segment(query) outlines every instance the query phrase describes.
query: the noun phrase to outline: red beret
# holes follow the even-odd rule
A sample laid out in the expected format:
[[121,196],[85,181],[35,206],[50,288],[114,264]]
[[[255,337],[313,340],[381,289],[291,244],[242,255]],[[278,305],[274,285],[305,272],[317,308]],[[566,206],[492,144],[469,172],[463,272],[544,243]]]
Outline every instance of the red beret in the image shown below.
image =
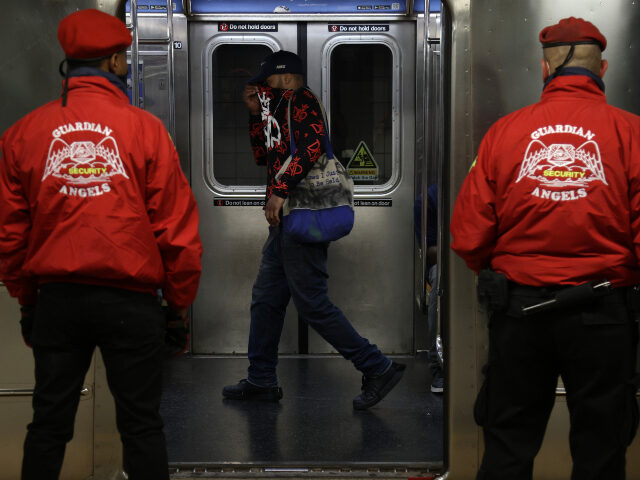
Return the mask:
[[128,47],[132,41],[131,35],[123,22],[117,18],[113,16],[95,9],[85,9],[73,13],[61,20],[58,29],[58,38],[61,46],[67,58],[81,60],[99,59],[120,51]]
[[545,27],[539,34],[540,41],[545,48],[563,45],[578,44],[599,44],[602,52],[604,51],[607,43],[606,39],[597,28],[591,23],[580,18],[571,17],[560,20],[558,24]]

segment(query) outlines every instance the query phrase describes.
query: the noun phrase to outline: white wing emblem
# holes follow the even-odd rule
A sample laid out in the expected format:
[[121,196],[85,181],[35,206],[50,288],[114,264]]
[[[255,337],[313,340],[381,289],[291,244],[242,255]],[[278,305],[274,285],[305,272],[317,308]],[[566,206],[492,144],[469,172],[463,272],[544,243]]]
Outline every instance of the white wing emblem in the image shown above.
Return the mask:
[[601,181],[606,185],[608,185],[605,177],[603,165],[600,154],[599,148],[596,142],[591,140],[584,143],[576,149],[576,159],[582,162],[594,175],[589,180],[593,180],[597,179]]
[[51,174],[59,170],[64,160],[71,158],[71,148],[64,140],[57,138],[53,140],[50,146],[44,173],[41,181],[43,181]]
[[110,136],[100,141],[97,145],[90,141],[82,141],[74,142],[70,145],[60,138],[56,138],[51,142],[42,180],[43,182],[49,175],[65,179],[72,184],[84,184],[100,182],[110,182],[113,175],[121,175],[128,179],[119,151],[118,146],[114,138]]
[[516,184],[526,177],[537,181],[544,185],[553,187],[580,186],[584,187],[593,181],[598,180],[607,185],[603,164],[597,143],[591,139],[576,148],[571,144],[552,144],[548,147],[541,141],[537,139],[530,142],[525,153],[517,179]]
[[105,137],[96,147],[96,153],[103,158],[112,168],[111,174],[122,174],[125,178],[129,178],[126,174],[119,152],[117,144],[112,137]]
[[[531,176],[534,172],[540,162],[548,157],[548,147],[542,142],[538,140],[534,140],[528,145],[516,183],[520,182],[521,179],[527,176]],[[537,145],[538,150],[532,151]]]

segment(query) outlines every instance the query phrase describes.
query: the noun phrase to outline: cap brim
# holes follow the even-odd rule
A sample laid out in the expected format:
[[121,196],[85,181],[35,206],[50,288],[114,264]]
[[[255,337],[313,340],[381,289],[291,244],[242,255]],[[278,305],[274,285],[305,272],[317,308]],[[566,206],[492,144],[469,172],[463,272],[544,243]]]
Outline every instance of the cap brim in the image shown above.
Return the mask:
[[247,83],[252,84],[259,84],[265,81],[267,77],[267,76],[264,71],[260,71],[257,75],[250,79]]

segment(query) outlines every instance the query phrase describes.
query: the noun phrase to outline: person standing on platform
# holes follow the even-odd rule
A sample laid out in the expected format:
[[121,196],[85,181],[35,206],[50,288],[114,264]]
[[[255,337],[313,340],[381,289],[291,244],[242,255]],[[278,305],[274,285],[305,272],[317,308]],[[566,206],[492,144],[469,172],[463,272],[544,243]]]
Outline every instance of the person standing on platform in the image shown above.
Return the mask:
[[489,354],[485,380],[475,404],[475,420],[483,427],[485,451],[477,478],[481,480],[531,480],[534,464],[556,396],[558,376],[563,379],[571,421],[570,442],[573,463],[572,480],[625,479],[625,453],[636,432],[638,418],[636,365],[638,290],[631,287],[640,283],[640,117],[607,104],[603,79],[608,65],[601,55],[608,41],[592,23],[571,16],[541,30],[539,38],[543,48],[542,69],[544,84],[541,101],[498,120],[485,135],[476,158],[456,200],[451,225],[452,247],[479,276],[478,293],[489,309]]
[[169,478],[163,423],[159,413],[166,319],[156,295],[159,288],[174,314],[186,323],[187,310],[195,297],[200,277],[202,248],[198,231],[198,215],[195,199],[182,172],[176,150],[160,119],[129,104],[126,92],[127,49],[133,38],[121,20],[95,9],[73,12],[59,23],[58,37],[68,63],[61,97],[35,110],[8,129],[0,140],[0,278],[21,305],[23,338],[33,349],[35,364],[34,414],[24,443],[22,480],[50,480],[59,478],[67,443],[72,438],[81,389],[96,346],[100,348],[110,389],[115,401],[117,425],[123,445],[123,466],[131,480],[160,480]]

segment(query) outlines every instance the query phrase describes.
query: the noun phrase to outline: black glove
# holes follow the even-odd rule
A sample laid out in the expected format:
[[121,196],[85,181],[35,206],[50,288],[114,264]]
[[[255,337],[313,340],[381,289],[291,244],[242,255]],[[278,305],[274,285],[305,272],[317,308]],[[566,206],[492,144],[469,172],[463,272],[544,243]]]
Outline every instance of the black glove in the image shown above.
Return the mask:
[[181,356],[189,347],[189,321],[188,317],[183,318],[175,311],[168,307],[163,307],[167,324],[167,328],[165,338],[165,357],[170,358]]
[[31,341],[31,337],[35,315],[35,305],[31,305],[29,306],[21,306],[20,310],[21,312],[21,317],[20,321],[21,327],[21,331],[24,343],[30,348],[32,348]]

